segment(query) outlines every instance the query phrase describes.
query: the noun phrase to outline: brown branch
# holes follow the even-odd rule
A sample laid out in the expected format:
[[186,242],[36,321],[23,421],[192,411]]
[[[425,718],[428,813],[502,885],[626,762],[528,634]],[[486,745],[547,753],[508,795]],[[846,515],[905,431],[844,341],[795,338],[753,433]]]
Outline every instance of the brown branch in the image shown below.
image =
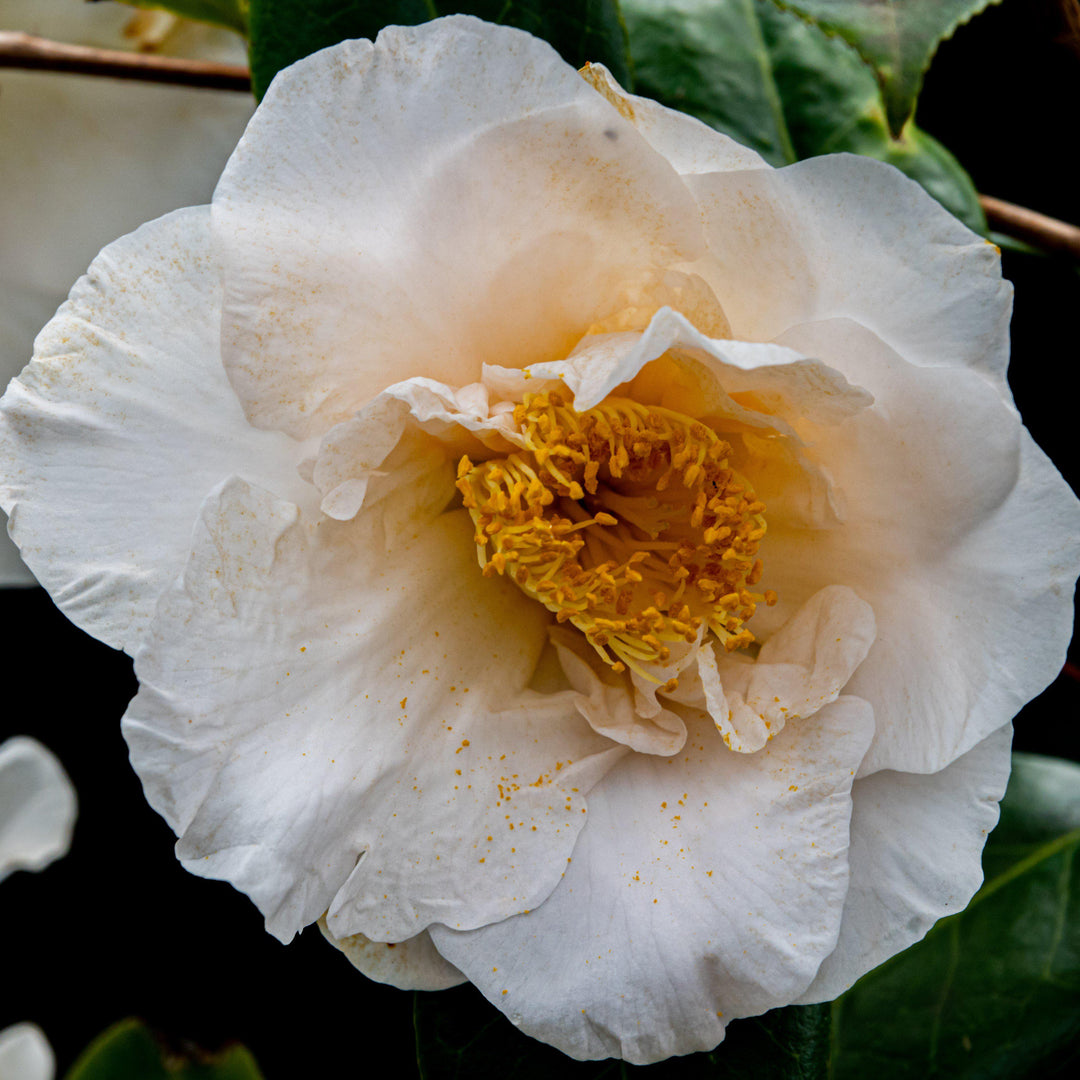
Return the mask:
[[1080,228],[1021,206],[981,194],[979,198],[991,229],[1050,253],[1066,254],[1080,260]]
[[212,89],[250,92],[250,74],[245,66],[197,60],[171,58],[65,44],[18,32],[0,30],[0,67],[91,75]]

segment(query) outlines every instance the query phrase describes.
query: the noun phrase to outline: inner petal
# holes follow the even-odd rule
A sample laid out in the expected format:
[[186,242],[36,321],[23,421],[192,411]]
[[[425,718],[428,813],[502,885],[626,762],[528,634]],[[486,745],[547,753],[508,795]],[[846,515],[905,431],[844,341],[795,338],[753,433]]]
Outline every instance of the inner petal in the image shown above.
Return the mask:
[[[729,464],[733,446],[705,424],[679,412],[612,395],[584,413],[575,411],[564,392],[552,390],[524,396],[513,411],[522,439],[521,451],[475,465],[465,456],[459,463],[457,483],[475,525],[479,562],[485,574],[509,575],[528,595],[580,630],[603,660],[618,672],[629,668],[655,683],[662,681],[645,667],[669,664],[676,643],[692,644],[711,631],[729,652],[750,644],[755,638],[745,624],[760,602],[775,603],[776,593],[749,591],[761,580],[763,565],[757,554],[766,530],[764,508],[747,480]],[[664,686],[670,692],[678,684],[672,677]]]

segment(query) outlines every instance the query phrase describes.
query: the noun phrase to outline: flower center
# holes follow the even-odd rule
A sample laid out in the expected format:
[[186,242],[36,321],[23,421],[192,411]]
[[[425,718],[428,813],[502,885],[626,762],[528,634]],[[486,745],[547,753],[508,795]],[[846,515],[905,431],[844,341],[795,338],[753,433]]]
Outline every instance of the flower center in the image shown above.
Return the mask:
[[512,414],[525,443],[522,451],[475,465],[465,456],[459,463],[457,485],[476,526],[477,554],[485,575],[509,575],[524,592],[582,631],[603,660],[619,672],[629,667],[654,683],[660,681],[642,666],[668,664],[674,642],[693,643],[708,629],[731,651],[755,640],[745,625],[759,602],[776,603],[776,593],[748,591],[761,579],[762,563],[756,556],[766,529],[763,507],[745,479],[729,466],[732,446],[700,421],[662,407],[645,407],[628,398],[610,397],[587,412],[577,413],[558,390],[525,396]]

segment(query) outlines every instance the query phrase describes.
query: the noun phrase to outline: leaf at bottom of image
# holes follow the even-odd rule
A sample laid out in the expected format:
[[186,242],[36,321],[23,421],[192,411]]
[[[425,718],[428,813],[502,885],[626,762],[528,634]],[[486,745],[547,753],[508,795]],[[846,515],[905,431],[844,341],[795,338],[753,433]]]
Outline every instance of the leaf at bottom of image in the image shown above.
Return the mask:
[[1017,753],[999,824],[986,846],[983,862],[986,881],[965,911],[940,921],[921,942],[869,973],[833,1005],[833,1079],[845,1080],[874,1075],[877,1080],[905,1077],[996,1078],[1051,1075],[1080,1053],[1080,862],[1080,765],[1055,759]]
[[207,1053],[191,1045],[167,1046],[139,1019],[126,1019],[108,1028],[89,1045],[66,1075],[65,1080],[263,1080],[263,1076],[250,1052],[243,1046],[234,1043],[217,1052]]

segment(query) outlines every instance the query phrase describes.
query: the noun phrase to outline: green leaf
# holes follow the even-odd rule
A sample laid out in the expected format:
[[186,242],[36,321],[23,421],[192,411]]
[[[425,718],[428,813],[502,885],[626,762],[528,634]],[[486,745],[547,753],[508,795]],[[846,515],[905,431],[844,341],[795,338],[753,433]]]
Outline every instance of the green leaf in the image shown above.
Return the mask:
[[236,1043],[215,1054],[208,1054],[190,1047],[178,1052],[163,1047],[145,1025],[137,1019],[127,1019],[112,1026],[94,1040],[67,1073],[65,1080],[264,1080],[251,1052]]
[[1080,816],[1080,765],[1017,753],[999,824],[983,853],[986,883],[965,911],[939,922],[924,940],[871,972],[833,1004],[834,1080],[948,1077],[960,1080],[1048,1075],[1075,1053],[1080,1032]]
[[969,227],[985,233],[986,224],[973,183],[953,156],[938,142],[909,122],[898,140],[889,136],[881,95],[871,73],[849,47],[801,19],[763,0],[623,0],[622,7],[629,31],[638,92],[693,115],[760,153],[767,161],[777,166],[825,153],[852,152],[886,161],[916,180]]
[[523,1035],[470,985],[448,991],[416,994],[414,1008],[418,1066],[423,1080],[469,1080],[510,1076],[517,1080],[627,1080],[648,1071],[650,1080],[818,1080],[825,1076],[829,1047],[830,1006],[792,1007],[773,1011],[757,1018],[732,1022],[724,1042],[715,1051],[676,1058],[647,1067],[635,1067],[616,1060],[580,1062],[569,1059],[559,1051]]
[[821,29],[848,42],[872,68],[882,88],[890,131],[897,136],[913,113],[924,75],[941,41],[951,36],[957,27],[999,0],[773,0],[779,5],[809,20]]
[[568,62],[580,68],[586,61],[603,62],[624,85],[630,82],[630,70],[625,31],[619,15],[618,0],[467,0],[455,3],[451,0],[251,0],[250,25],[252,77],[255,94],[260,99],[278,70],[319,49],[348,38],[374,38],[383,25],[414,25],[445,14],[462,13],[474,15],[489,21],[521,28],[550,42]]
[[165,10],[184,17],[225,27],[246,35],[247,31],[249,0],[121,0],[129,5],[142,8]]

